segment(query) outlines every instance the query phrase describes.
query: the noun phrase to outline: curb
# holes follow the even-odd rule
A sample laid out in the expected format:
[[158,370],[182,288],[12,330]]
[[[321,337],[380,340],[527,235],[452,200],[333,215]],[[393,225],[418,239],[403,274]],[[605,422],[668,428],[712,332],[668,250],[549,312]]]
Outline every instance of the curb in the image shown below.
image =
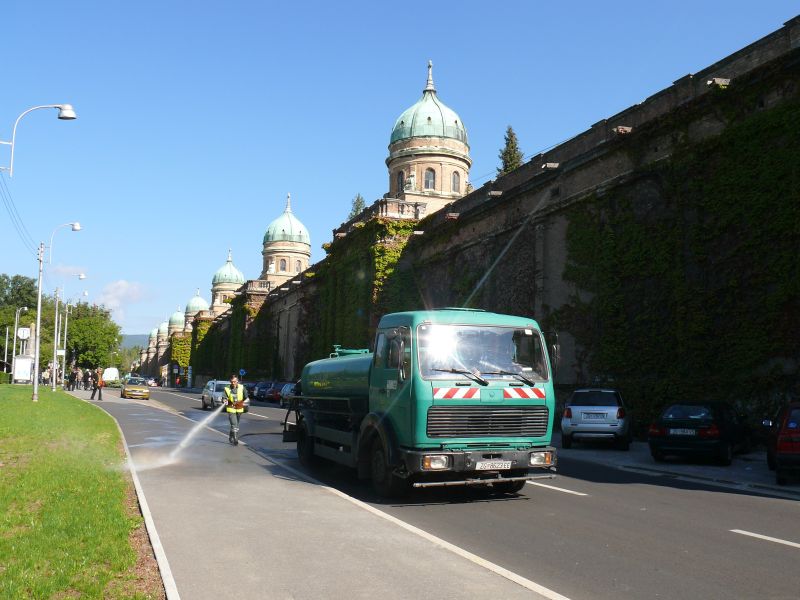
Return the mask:
[[129,470],[133,481],[140,508],[159,569],[167,600],[181,600],[169,563],[162,545],[134,464],[132,460],[125,436],[117,419],[112,415],[98,406],[84,399],[67,392],[74,397],[101,410],[115,422],[121,437]]

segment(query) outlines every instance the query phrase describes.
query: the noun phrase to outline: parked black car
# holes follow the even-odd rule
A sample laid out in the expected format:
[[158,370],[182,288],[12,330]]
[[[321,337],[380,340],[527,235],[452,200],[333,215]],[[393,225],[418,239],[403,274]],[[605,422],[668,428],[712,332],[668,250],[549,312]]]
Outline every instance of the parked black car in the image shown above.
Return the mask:
[[795,402],[782,407],[773,420],[764,420],[763,425],[769,428],[767,439],[767,464],[769,469],[776,471],[776,484],[785,486],[788,482],[788,477],[792,475],[800,477],[800,402]]
[[747,450],[749,446],[750,432],[743,420],[726,404],[718,402],[687,401],[671,404],[665,408],[658,419],[648,429],[648,442],[653,459],[660,462],[668,455],[676,455],[686,457],[697,457],[702,456],[716,458],[720,464],[727,465],[731,463],[734,452]]

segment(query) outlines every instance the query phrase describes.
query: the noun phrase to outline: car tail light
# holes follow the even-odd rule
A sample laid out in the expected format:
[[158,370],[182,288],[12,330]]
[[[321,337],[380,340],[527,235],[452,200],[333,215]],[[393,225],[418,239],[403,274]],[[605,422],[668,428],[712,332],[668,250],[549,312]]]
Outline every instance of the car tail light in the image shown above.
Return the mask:
[[624,419],[626,415],[625,409],[620,407],[617,411],[616,418],[619,419]]
[[657,437],[666,435],[666,429],[654,423],[649,426],[648,433],[649,436]]
[[572,417],[572,412],[571,407],[566,407],[564,411],[564,418],[571,419]]
[[783,453],[790,453],[795,451],[794,445],[793,441],[791,437],[783,436],[779,436],[777,442],[777,451]]
[[698,430],[698,436],[705,438],[719,438],[721,432],[716,424],[713,424],[707,428],[702,428]]

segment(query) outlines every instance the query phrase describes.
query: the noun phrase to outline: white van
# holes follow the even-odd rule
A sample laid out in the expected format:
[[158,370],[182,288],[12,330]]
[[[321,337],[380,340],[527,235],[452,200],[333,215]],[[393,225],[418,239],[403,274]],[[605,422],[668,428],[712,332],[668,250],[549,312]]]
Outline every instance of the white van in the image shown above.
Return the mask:
[[110,367],[103,370],[102,374],[102,378],[104,382],[108,382],[119,381],[119,370],[114,367]]

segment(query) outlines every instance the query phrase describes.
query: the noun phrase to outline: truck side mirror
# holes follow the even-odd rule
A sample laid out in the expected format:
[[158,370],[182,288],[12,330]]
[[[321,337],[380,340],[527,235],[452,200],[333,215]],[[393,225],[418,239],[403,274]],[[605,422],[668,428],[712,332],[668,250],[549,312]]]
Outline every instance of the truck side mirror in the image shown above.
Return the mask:
[[557,370],[561,359],[560,344],[553,344],[551,347],[551,358],[552,368],[554,375]]

